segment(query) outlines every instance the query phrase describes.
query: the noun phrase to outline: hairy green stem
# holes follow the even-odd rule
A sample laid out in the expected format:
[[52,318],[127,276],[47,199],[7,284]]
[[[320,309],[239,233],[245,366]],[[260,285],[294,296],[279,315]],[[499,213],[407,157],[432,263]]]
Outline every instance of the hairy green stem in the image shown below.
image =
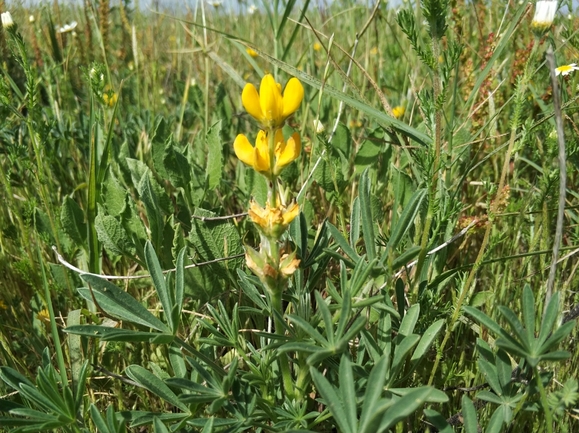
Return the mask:
[[434,155],[432,165],[432,175],[429,187],[427,215],[423,230],[420,246],[421,250],[417,261],[413,293],[415,300],[418,296],[418,291],[422,269],[424,265],[428,249],[428,242],[435,211],[435,204],[438,187],[438,183],[442,138],[442,107],[438,106],[439,99],[442,91],[441,71],[438,59],[440,55],[440,40],[437,38],[433,38],[432,45],[432,50],[433,56],[437,64],[433,71],[433,92],[435,112],[434,127]]
[[[284,394],[291,400],[295,398],[295,391],[288,359],[287,354],[281,354],[278,358],[284,389]],[[281,286],[270,291],[272,306],[273,310],[277,311],[280,314],[274,316],[275,332],[278,335],[283,336],[285,327],[283,321],[279,318],[283,316],[282,293],[283,289]]]
[[541,406],[543,407],[545,418],[547,433],[553,433],[553,419],[551,411],[548,402],[547,398],[546,391],[543,384],[537,367],[535,366],[533,370],[535,378],[536,379],[540,395]]

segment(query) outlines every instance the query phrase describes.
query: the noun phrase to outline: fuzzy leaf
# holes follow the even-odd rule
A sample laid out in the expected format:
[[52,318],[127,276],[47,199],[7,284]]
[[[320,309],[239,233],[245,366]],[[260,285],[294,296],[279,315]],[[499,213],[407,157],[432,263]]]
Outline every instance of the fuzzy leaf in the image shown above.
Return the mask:
[[207,168],[206,172],[207,178],[207,187],[210,191],[219,185],[223,172],[223,143],[221,137],[221,129],[222,125],[221,120],[211,126],[207,134],[206,139],[207,147],[208,151],[207,156]]

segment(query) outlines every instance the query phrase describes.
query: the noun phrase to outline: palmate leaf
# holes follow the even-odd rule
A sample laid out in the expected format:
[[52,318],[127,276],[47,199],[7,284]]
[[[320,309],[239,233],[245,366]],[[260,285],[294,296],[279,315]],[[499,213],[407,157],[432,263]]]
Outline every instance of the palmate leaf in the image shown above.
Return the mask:
[[380,398],[382,394],[387,371],[389,354],[385,354],[375,364],[370,373],[368,379],[366,391],[364,396],[360,420],[358,433],[373,433],[382,414],[377,410],[380,405]]
[[478,426],[477,415],[475,407],[472,401],[465,394],[462,398],[462,410],[464,427],[465,433],[478,433]]
[[[438,412],[434,410],[430,409],[425,409],[424,412],[429,422],[436,428],[439,433],[455,433],[455,432],[451,425],[447,421],[445,417]],[[465,433],[471,433],[466,431],[465,431]]]
[[340,383],[341,399],[344,405],[346,417],[351,430],[355,432],[357,429],[357,401],[354,380],[351,362],[347,356],[342,356],[342,358],[339,369],[339,379]]
[[338,426],[340,431],[344,433],[356,433],[356,428],[352,429],[342,401],[341,402],[340,394],[336,388],[316,369],[314,367],[310,367],[310,373],[317,388],[324,400],[329,410]]
[[333,239],[346,255],[356,263],[361,257],[356,253],[355,249],[351,246],[338,229],[331,223],[327,222],[328,229]]
[[154,433],[169,433],[168,429],[158,417],[154,417],[153,419],[153,423]]

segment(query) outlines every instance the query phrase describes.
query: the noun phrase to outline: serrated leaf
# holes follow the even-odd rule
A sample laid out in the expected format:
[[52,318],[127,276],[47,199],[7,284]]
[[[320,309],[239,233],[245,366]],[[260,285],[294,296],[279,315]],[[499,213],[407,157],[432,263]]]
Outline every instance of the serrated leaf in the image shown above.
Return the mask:
[[87,239],[87,226],[84,220],[85,218],[84,213],[77,203],[69,197],[67,195],[62,204],[60,217],[62,228],[67,235],[78,245],[86,245]]
[[346,183],[343,176],[342,170],[337,167],[339,160],[328,154],[325,159],[322,159],[313,174],[313,178],[325,191],[330,192],[336,191],[336,187],[340,190],[344,187]]
[[121,215],[125,210],[127,206],[127,198],[128,194],[126,188],[122,186],[110,170],[102,186],[101,193],[101,198],[103,203],[107,210],[108,214],[116,217]]
[[169,175],[165,168],[164,161],[166,147],[171,145],[171,127],[166,119],[161,116],[157,117],[154,131],[151,135],[151,152],[154,169],[161,178],[166,179],[170,176]]
[[152,241],[157,248],[161,248],[161,241],[164,225],[163,218],[159,202],[159,195],[153,185],[153,182],[149,173],[147,171],[143,176],[137,186],[138,193],[145,206]]
[[163,161],[163,165],[168,178],[175,187],[188,189],[191,181],[191,175],[192,169],[186,157],[174,147],[170,141],[164,151]]
[[207,153],[207,168],[206,172],[207,180],[207,189],[213,189],[219,185],[223,172],[223,143],[221,137],[221,131],[222,123],[220,119],[219,121],[212,125],[207,133],[206,140],[208,152]]
[[[191,231],[189,235],[189,240],[193,246],[197,254],[197,261],[207,261],[239,254],[243,254],[242,242],[236,228],[231,222],[225,221],[202,221],[194,217],[191,222]],[[243,259],[239,258],[231,261],[226,261],[205,267],[202,271],[210,272],[215,278],[215,274],[222,277],[226,277],[229,271],[242,266]],[[202,216],[209,217],[216,216],[212,212],[198,208],[195,212],[195,216]]]
[[110,254],[124,256],[134,256],[136,252],[135,246],[121,223],[114,217],[110,215],[104,215],[99,212],[95,219],[95,227],[99,241],[100,241]]

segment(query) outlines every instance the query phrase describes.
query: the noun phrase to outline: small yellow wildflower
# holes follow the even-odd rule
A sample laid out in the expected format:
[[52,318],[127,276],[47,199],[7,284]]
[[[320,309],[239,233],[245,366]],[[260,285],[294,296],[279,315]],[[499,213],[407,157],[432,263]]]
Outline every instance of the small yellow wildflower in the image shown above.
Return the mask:
[[320,51],[322,50],[322,46],[319,42],[315,42],[313,45],[314,52],[315,51]]
[[565,76],[569,74],[574,71],[579,70],[579,68],[576,63],[572,63],[572,64],[560,66],[555,69],[555,72],[556,76],[561,75]]
[[398,119],[402,117],[403,116],[405,112],[405,108],[402,106],[397,106],[392,109],[392,113],[394,117]]
[[0,300],[0,310],[7,310],[8,308],[7,304],[2,300]]
[[249,47],[246,49],[247,54],[254,58],[258,57],[258,53],[253,49]]
[[112,90],[111,86],[107,85],[104,89],[103,98],[103,103],[109,107],[113,108],[117,102],[118,98],[118,94]]
[[250,218],[258,227],[264,235],[277,239],[283,234],[289,225],[299,213],[299,207],[297,203],[293,203],[288,207],[281,205],[275,208],[270,208],[269,202],[264,209],[252,200],[248,214]]
[[370,51],[370,55],[374,56],[378,54],[378,49],[377,47],[373,47]]
[[38,320],[44,324],[46,324],[45,325],[50,323],[50,315],[48,310],[47,309],[43,309],[37,313],[36,318]]
[[246,263],[249,269],[263,281],[266,285],[266,287],[276,286],[279,281],[288,278],[299,268],[300,260],[295,258],[296,254],[295,251],[288,254],[284,252],[280,259],[279,264],[273,263],[267,254],[260,253],[246,246]]
[[242,94],[242,101],[243,105],[249,114],[257,120],[266,129],[274,129],[283,126],[285,120],[297,110],[302,101],[304,94],[304,90],[302,85],[298,79],[294,77],[289,80],[282,95],[281,88],[281,84],[277,83],[271,74],[267,74],[262,78],[259,94],[253,84],[249,83],[244,87]]
[[351,129],[354,128],[359,128],[363,126],[363,125],[361,121],[357,119],[354,119],[349,122],[349,126]]
[[236,138],[233,145],[236,156],[243,162],[251,167],[255,170],[269,178],[279,175],[283,168],[295,160],[299,155],[301,151],[301,141],[298,133],[294,133],[286,142],[281,129],[277,129],[275,133],[275,144],[274,155],[275,161],[270,161],[268,132],[260,130],[257,136],[255,146],[252,146],[247,138],[244,134],[239,134]]

